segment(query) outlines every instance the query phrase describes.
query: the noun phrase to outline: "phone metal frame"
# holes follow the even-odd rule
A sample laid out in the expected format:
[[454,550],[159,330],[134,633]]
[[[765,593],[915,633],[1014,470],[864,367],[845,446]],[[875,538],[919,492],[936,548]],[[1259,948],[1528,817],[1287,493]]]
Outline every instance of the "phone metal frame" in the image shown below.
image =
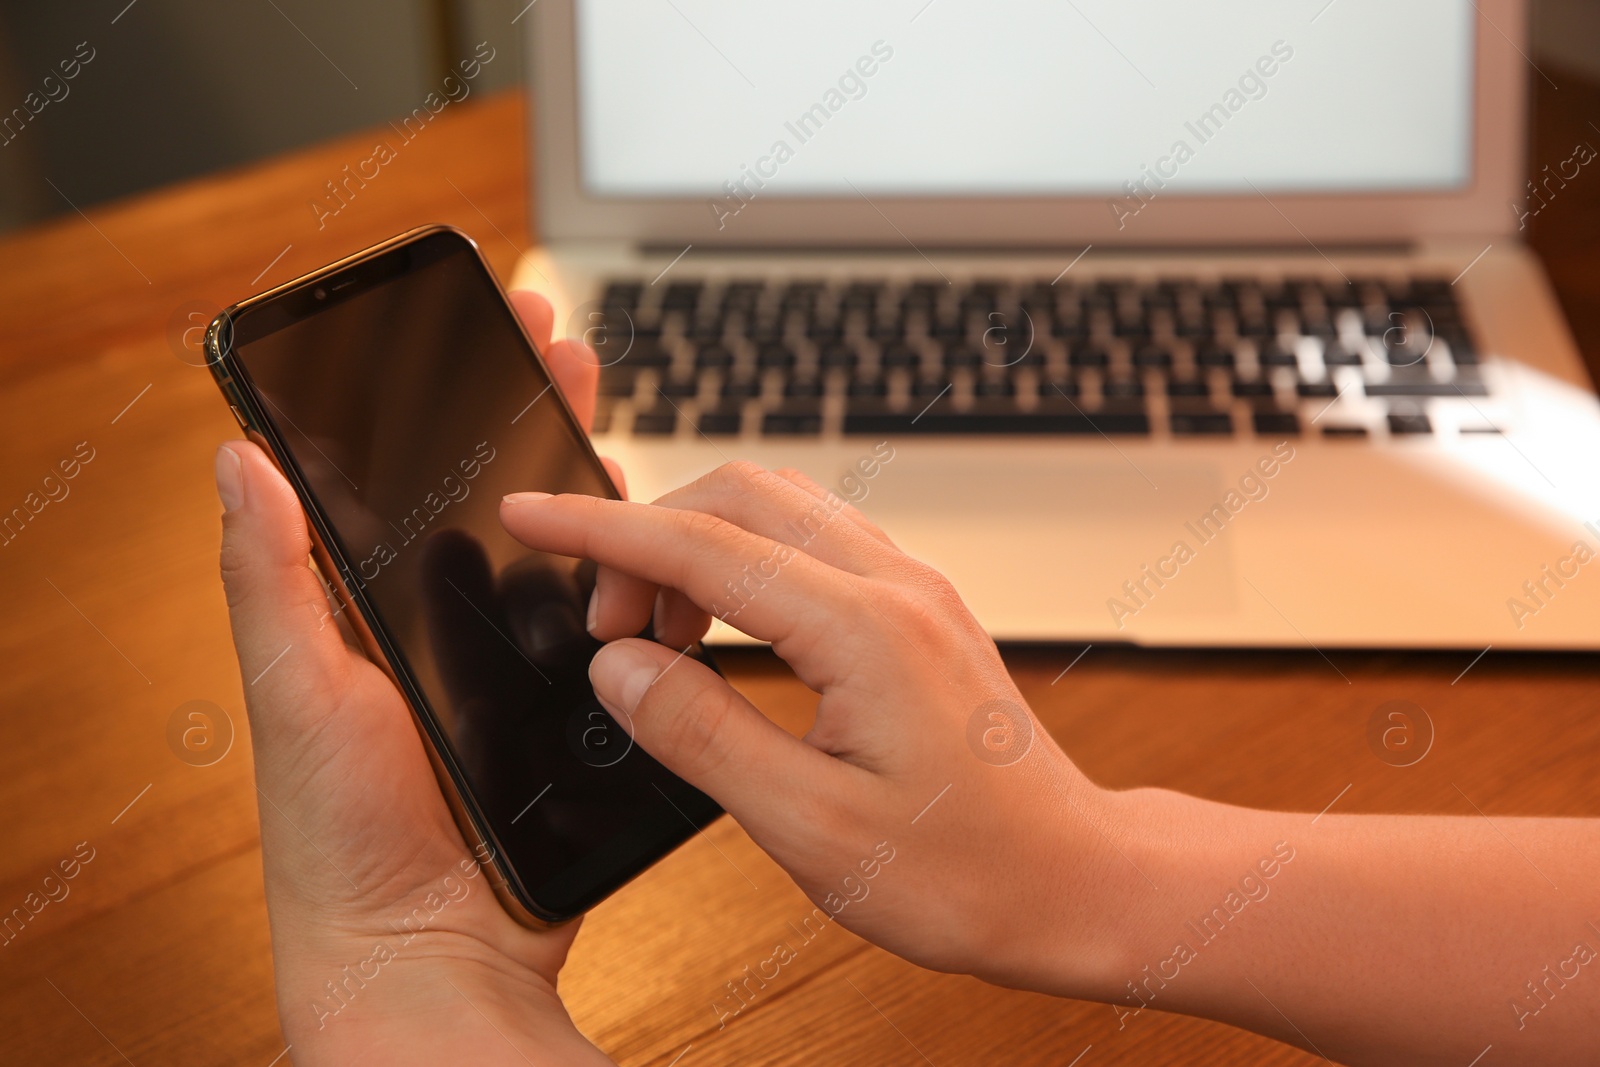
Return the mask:
[[[347,579],[354,571],[336,550],[330,529],[272,420],[257,405],[248,375],[233,355],[232,328],[235,317],[413,243],[445,234],[459,238],[475,255],[494,286],[538,366],[552,384],[556,381],[476,241],[456,227],[439,224],[417,227],[223,309],[209,325],[204,342],[207,364],[245,434],[265,451],[292,486],[307,517],[314,560],[368,658],[386,673],[405,699],[447,803],[473,857],[489,873],[491,886],[500,903],[520,924],[537,930],[555,927],[583,913],[555,914],[540,907],[510,864],[432,717],[419,709],[427,703],[411,679],[394,667],[376,610],[363,593],[360,580]],[[564,415],[578,431],[575,436],[616,500],[622,497],[560,389],[552,389]]]

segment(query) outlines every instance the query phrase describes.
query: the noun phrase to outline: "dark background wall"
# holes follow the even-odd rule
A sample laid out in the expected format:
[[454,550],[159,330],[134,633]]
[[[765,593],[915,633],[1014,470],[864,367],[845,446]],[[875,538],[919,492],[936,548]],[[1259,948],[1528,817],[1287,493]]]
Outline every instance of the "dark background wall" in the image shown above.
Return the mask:
[[[0,121],[33,92],[58,95],[24,125],[0,129],[0,230],[241,163],[411,113],[459,61],[471,57],[478,42],[490,41],[496,57],[471,84],[472,93],[501,87],[521,80],[521,37],[527,21],[511,22],[528,0],[133,0],[0,0]],[[84,41],[94,57],[69,82],[61,78],[60,61],[73,59]]]
[[[521,80],[523,21],[514,22],[529,0],[132,0],[0,0],[0,121],[55,74],[85,41],[95,57],[18,133],[0,133],[0,231],[222,168],[409,114],[480,41],[490,41],[497,58],[471,86],[478,93]],[[1600,0],[1535,0],[1535,59],[1600,80]]]

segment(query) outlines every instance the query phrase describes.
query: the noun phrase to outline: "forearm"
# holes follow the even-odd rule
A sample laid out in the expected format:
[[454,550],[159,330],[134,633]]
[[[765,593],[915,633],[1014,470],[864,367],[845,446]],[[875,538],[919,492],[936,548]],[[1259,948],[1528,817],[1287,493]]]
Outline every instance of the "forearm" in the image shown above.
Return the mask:
[[1251,811],[1154,789],[1115,795],[1128,833],[1118,845],[1141,870],[1108,901],[1126,949],[1120,970],[1096,978],[1123,1027],[1136,1026],[1144,1008],[1175,1011],[1227,1021],[1350,1063],[1469,1064],[1492,1043],[1496,1062],[1590,1063],[1600,1017],[1600,827],[1596,820],[1419,816],[1343,816]]

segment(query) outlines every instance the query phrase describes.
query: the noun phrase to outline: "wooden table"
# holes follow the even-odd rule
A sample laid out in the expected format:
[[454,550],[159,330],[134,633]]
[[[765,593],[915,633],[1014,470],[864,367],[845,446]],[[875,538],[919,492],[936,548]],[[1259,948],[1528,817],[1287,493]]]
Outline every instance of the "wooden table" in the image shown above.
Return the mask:
[[[64,899],[52,902],[0,949],[0,1062],[24,1064],[269,1064],[284,1048],[275,1016],[248,737],[208,768],[181,763],[166,744],[168,717],[186,700],[212,700],[244,727],[241,691],[217,575],[218,512],[210,475],[213,446],[236,431],[205,370],[182,361],[169,337],[196,315],[420,222],[450,222],[475,233],[504,277],[527,239],[521,100],[506,96],[453,108],[321,230],[309,204],[342,167],[371,153],[364,135],[49,224],[0,242],[0,511],[20,503],[82,441],[94,450],[63,500],[49,503],[0,553],[6,611],[0,617],[0,915],[19,905],[81,841],[94,850]],[[1592,657],[1472,655],[1332,652],[1339,674],[1319,654],[1094,651],[1060,677],[1075,650],[1018,650],[1007,659],[1041,719],[1089,775],[1111,786],[1158,784],[1236,803],[1316,811],[1337,795],[1340,811],[1471,812],[1462,792],[1489,814],[1600,815],[1600,673]],[[993,989],[973,980],[926,973],[831,927],[744,1014],[720,1031],[712,1004],[744,967],[765,958],[810,905],[731,820],[723,820],[592,914],[564,976],[564,993],[580,1026],[623,1064],[863,1063],[956,1065],[985,1063],[1098,1064],[1315,1063],[1317,1058],[1219,1025],[1151,1012],[1119,1033],[1112,1008]],[[1368,717],[1390,699],[1426,708],[1438,735],[1426,759],[1408,769],[1386,765],[1367,746]],[[735,683],[786,726],[804,724],[813,699],[772,656],[749,651],[724,657]],[[1598,289],[1594,254],[1557,247],[1564,293]],[[1593,200],[1574,195],[1540,226],[1553,234],[1594,219]]]

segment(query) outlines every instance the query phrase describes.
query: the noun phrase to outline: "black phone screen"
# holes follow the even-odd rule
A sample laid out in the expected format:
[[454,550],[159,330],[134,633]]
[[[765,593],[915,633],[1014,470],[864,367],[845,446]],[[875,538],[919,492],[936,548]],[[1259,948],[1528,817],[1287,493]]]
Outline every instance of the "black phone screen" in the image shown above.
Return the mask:
[[716,805],[641,751],[596,701],[586,673],[598,646],[584,628],[595,565],[527,550],[506,533],[497,517],[501,496],[518,490],[616,496],[473,247],[455,232],[437,231],[242,312],[232,322],[234,371],[246,380],[311,497],[345,581],[364,598],[368,620],[461,778],[531,910],[545,918],[563,918],[589,907],[716,816]]

